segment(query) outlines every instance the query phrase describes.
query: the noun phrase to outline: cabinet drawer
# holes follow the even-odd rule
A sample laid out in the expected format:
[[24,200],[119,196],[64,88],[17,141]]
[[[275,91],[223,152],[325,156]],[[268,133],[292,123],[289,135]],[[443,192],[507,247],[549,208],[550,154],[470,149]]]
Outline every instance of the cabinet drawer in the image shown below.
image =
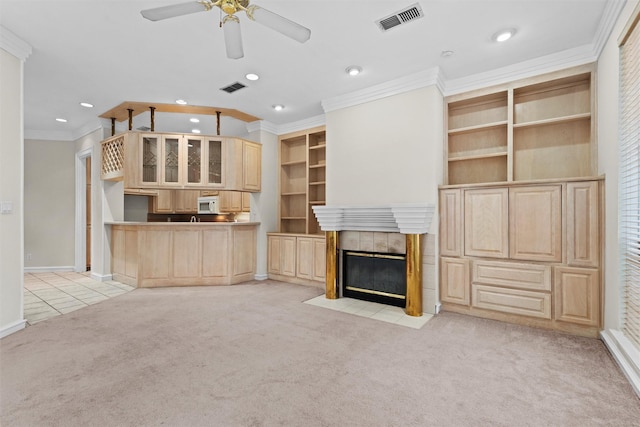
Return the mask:
[[486,309],[508,313],[547,319],[551,319],[551,295],[546,293],[528,291],[516,289],[510,289],[478,284],[472,284],[472,306],[479,308]]
[[543,291],[551,291],[551,267],[547,265],[539,265],[519,263],[515,263],[484,261],[474,261],[473,268],[472,281],[487,284],[514,287],[528,290]]

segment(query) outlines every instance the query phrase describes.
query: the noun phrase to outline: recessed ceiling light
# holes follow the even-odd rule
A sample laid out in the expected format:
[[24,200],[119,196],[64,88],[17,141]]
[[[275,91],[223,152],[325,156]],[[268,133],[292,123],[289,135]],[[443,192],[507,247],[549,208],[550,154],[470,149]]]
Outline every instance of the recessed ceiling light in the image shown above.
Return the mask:
[[80,105],[86,108],[93,108],[94,106],[95,105],[85,102],[81,102]]
[[197,118],[190,118],[190,122],[194,123],[198,123],[201,121]]
[[249,73],[245,75],[246,79],[253,81],[255,81],[259,79],[259,76],[257,74],[253,73]]
[[351,66],[347,68],[346,71],[350,76],[356,76],[362,72],[362,68],[358,66]]
[[177,104],[182,105],[186,105],[187,103],[188,102],[182,99],[179,99],[175,101]]
[[493,40],[497,42],[503,42],[510,39],[511,38],[515,35],[516,31],[516,30],[512,28],[513,29],[508,29],[502,30],[498,32],[493,35]]
[[441,57],[449,57],[453,55],[454,53],[453,51],[449,50],[445,50],[441,52]]
[[278,111],[282,111],[284,109],[284,105],[278,104],[272,106],[274,110]]
[[197,134],[201,133],[202,132],[198,129],[192,129],[192,133]]
[[67,119],[61,118],[56,118],[55,120],[62,123],[66,123],[67,121]]

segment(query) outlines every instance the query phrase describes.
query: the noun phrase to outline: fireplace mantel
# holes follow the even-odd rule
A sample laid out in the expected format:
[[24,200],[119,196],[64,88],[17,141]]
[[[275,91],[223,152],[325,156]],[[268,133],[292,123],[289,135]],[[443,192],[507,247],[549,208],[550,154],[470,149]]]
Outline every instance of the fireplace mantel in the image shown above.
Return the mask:
[[419,203],[413,204],[365,205],[358,206],[338,205],[314,206],[313,211],[323,231],[361,231],[398,232],[404,234],[423,234],[428,233],[435,209],[435,204]]

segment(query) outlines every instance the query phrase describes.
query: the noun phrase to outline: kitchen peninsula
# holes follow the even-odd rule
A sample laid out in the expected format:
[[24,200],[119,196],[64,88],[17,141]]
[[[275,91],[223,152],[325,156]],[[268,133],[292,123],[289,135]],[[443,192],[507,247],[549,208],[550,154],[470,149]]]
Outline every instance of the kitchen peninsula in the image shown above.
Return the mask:
[[144,287],[215,285],[228,285],[253,280],[256,270],[256,246],[257,222],[113,222],[105,224],[110,228],[111,242],[113,279],[132,286]]

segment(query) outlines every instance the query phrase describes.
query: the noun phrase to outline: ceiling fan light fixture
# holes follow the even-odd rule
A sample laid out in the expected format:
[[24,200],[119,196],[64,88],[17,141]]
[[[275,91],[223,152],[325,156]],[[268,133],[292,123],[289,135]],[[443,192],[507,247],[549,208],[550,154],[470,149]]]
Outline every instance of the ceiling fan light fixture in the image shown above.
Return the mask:
[[276,31],[301,43],[306,42],[310,37],[311,31],[307,28],[290,20],[263,8],[253,5],[246,8],[247,16],[252,20],[268,27]]
[[227,57],[231,59],[238,59],[244,57],[242,42],[241,32],[239,19],[234,15],[226,15],[223,20],[223,27]]

